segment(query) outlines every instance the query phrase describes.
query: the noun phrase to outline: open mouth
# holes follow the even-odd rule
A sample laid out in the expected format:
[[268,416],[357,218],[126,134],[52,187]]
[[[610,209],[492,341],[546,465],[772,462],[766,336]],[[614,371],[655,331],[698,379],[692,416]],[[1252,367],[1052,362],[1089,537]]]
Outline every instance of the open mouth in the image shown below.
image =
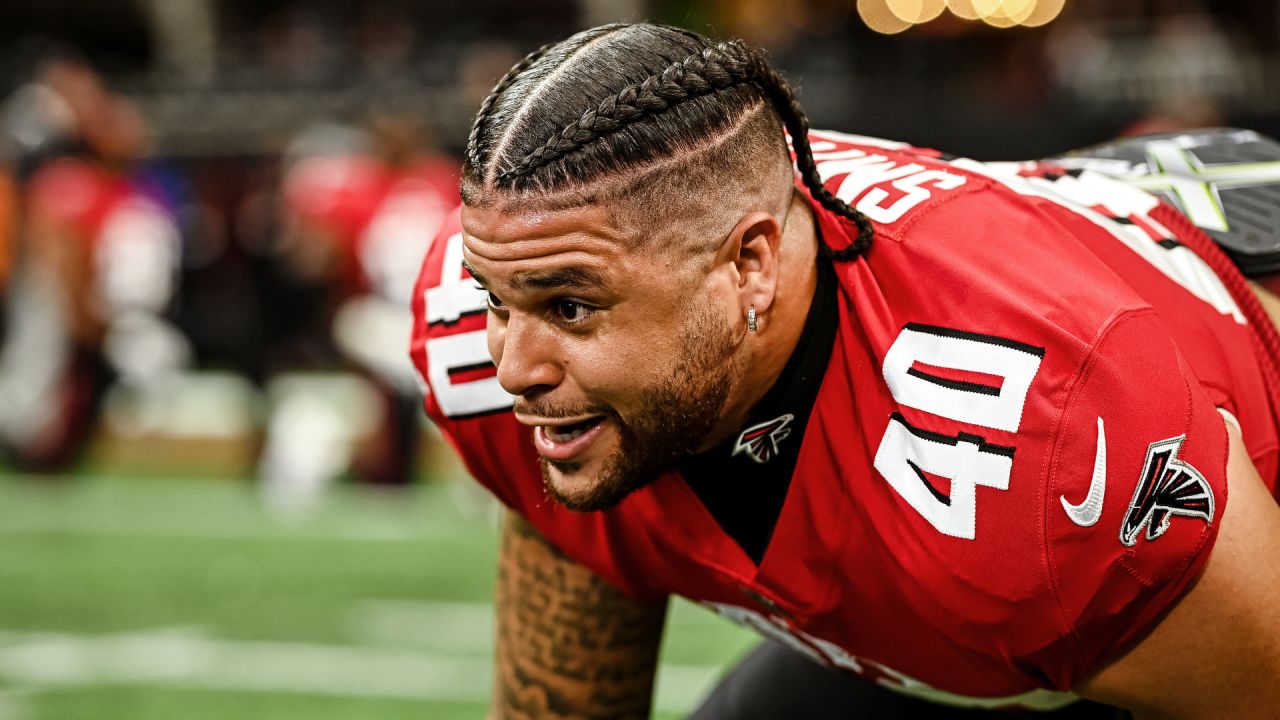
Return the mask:
[[606,417],[601,415],[570,423],[552,425],[548,424],[536,426],[534,434],[535,445],[540,455],[551,460],[567,461],[579,455],[587,449],[601,433]]
[[579,437],[598,425],[604,420],[604,416],[597,416],[575,423],[557,426],[549,425],[543,426],[548,439],[557,443],[566,443]]

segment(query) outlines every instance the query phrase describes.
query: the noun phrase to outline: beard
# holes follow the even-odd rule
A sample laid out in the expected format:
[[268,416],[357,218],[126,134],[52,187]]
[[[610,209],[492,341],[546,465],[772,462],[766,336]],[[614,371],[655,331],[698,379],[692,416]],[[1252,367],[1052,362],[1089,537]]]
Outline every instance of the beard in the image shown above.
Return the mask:
[[578,472],[580,463],[541,459],[545,489],[550,496],[570,510],[582,512],[612,508],[632,493],[648,485],[698,450],[722,414],[736,369],[732,328],[707,306],[695,305],[682,325],[680,361],[667,379],[644,392],[637,409],[625,417],[612,407],[597,407],[564,414],[568,416],[590,412],[602,414],[611,420],[618,433],[618,447],[606,458],[589,490],[571,495],[562,494],[552,480],[550,468],[566,473]]

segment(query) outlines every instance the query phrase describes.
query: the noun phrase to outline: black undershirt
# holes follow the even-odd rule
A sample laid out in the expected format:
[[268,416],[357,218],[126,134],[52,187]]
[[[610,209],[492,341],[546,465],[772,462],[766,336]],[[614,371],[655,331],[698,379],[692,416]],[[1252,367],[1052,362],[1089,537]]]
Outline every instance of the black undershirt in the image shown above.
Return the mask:
[[816,288],[798,344],[777,380],[752,411],[742,431],[712,450],[687,458],[678,468],[685,480],[724,531],[734,539],[757,565],[761,562],[784,503],[807,423],[829,361],[835,340],[838,321],[837,280],[829,259],[819,256]]

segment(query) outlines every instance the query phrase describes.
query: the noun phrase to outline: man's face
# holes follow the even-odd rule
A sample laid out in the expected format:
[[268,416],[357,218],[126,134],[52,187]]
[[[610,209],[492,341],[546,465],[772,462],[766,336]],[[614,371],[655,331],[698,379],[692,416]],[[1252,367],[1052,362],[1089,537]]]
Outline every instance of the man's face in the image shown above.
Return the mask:
[[611,507],[699,448],[721,416],[735,376],[735,339],[729,320],[732,285],[685,252],[673,247],[658,257],[641,242],[632,247],[600,208],[589,206],[551,212],[502,213],[492,209],[463,208],[464,256],[473,274],[490,293],[489,345],[502,387],[516,396],[515,417],[532,427],[549,494],[573,510],[590,510]]

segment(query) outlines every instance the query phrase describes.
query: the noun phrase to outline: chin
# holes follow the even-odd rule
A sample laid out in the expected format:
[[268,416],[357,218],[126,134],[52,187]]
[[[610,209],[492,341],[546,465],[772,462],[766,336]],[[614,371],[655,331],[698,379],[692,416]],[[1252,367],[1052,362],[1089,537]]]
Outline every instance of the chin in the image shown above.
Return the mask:
[[542,466],[545,487],[549,495],[557,502],[573,512],[587,512],[609,509],[619,504],[633,489],[617,482],[617,478],[609,472],[604,462],[563,462],[543,459]]
[[596,499],[601,482],[599,474],[600,462],[569,462],[549,460],[543,458],[541,462],[545,486],[552,498],[569,509],[577,511],[588,511],[598,509]]
[[569,461],[556,461],[543,458],[541,462],[546,490],[555,501],[572,511],[585,512],[604,510],[615,507],[633,492],[648,484],[654,477],[635,474],[622,460],[620,450],[615,450],[610,454],[589,459]]

